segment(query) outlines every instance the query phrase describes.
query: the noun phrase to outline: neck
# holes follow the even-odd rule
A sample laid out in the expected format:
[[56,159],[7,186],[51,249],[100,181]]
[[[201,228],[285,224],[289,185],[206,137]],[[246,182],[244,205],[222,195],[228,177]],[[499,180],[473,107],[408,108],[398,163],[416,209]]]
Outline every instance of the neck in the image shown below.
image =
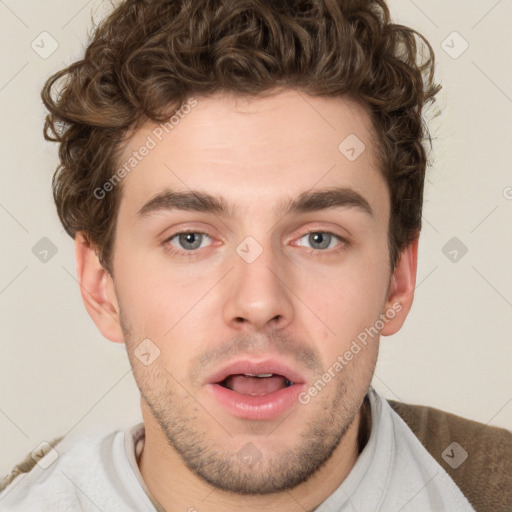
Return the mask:
[[220,490],[208,484],[187,468],[179,455],[170,445],[158,425],[151,421],[145,422],[145,441],[143,450],[139,460],[139,469],[148,488],[160,505],[168,512],[207,510],[214,512],[237,512],[241,510],[252,510],[256,511],[275,510],[286,512],[297,512],[312,511],[332,494],[345,479],[351,470],[369,437],[371,416],[366,398],[348,430],[328,461],[304,483],[288,491],[267,495],[239,495]]

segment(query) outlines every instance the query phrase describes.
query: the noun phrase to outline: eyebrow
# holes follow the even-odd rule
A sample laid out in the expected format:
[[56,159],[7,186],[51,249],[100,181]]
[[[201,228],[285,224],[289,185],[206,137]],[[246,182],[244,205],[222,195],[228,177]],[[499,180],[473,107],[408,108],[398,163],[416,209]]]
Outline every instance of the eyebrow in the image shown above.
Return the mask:
[[[318,190],[305,191],[296,198],[285,198],[274,209],[276,216],[284,216],[294,213],[305,213],[336,208],[354,208],[374,218],[374,213],[368,201],[360,194],[351,188],[343,187],[334,187]],[[147,217],[156,212],[178,210],[211,213],[225,217],[235,217],[237,210],[237,205],[230,205],[223,196],[215,196],[199,190],[181,191],[166,189],[145,203],[136,214],[141,218]]]

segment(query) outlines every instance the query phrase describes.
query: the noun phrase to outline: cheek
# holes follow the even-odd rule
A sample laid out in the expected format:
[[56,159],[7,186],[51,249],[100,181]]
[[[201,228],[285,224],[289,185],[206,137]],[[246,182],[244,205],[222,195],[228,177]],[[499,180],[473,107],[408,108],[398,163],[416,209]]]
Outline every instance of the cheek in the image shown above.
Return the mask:
[[[204,293],[204,276],[187,276],[168,265],[161,265],[161,258],[151,258],[150,251],[123,243],[120,236],[116,264],[116,289],[121,299],[124,316],[139,334],[161,338],[178,322]],[[154,253],[160,254],[160,249],[155,249]]]
[[315,311],[324,312],[333,316],[335,324],[341,320],[346,321],[352,314],[356,317],[364,317],[366,313],[370,319],[375,312],[379,312],[384,302],[389,278],[389,269],[385,258],[377,258],[372,253],[365,254],[359,253],[336,265],[311,267],[307,273],[296,273],[297,289],[301,291],[306,302],[312,302],[315,307]]
[[344,350],[362,332],[374,325],[382,311],[388,283],[389,271],[386,258],[376,258],[370,254],[346,263],[316,272],[310,272],[297,278],[297,290],[301,290],[300,296],[305,298],[306,308],[302,319],[307,323],[313,335],[315,325],[319,328],[320,335],[316,337],[322,340],[320,348],[324,353],[324,357],[330,358]]
[[205,276],[187,277],[177,275],[163,269],[133,264],[117,276],[123,284],[120,288],[121,303],[124,321],[131,330],[131,345],[135,349],[142,340],[148,338],[159,348],[158,365],[172,372],[172,376],[179,380],[183,380],[185,368],[182,363],[190,360],[190,355],[198,352],[202,349],[205,339],[211,338],[212,322],[205,321],[205,318],[214,318],[214,312],[204,313],[208,303],[207,298],[201,299],[212,284]]

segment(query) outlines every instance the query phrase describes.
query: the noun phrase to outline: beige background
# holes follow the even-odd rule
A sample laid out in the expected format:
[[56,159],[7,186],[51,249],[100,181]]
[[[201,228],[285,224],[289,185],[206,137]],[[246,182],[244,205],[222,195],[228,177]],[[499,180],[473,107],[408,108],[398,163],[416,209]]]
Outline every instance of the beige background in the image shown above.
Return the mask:
[[[435,162],[428,175],[415,304],[403,329],[395,336],[383,339],[374,384],[386,397],[438,407],[475,420],[512,429],[512,271],[512,172],[511,114],[512,110],[511,24],[512,2],[508,0],[437,1],[427,0],[393,0],[392,11],[396,20],[414,27],[429,38],[437,53],[437,77],[445,85],[439,100],[444,113],[432,123]],[[110,342],[101,337],[82,305],[75,274],[73,244],[57,220],[49,183],[57,161],[56,147],[42,140],[44,110],[38,94],[46,77],[81,56],[93,8],[100,16],[108,2],[77,0],[25,1],[5,0],[0,2],[2,64],[0,74],[2,185],[0,189],[0,226],[2,234],[2,264],[0,268],[1,345],[0,374],[0,477],[41,442],[68,433],[75,435],[86,430],[121,427],[140,421],[139,399],[124,347]],[[32,41],[40,41],[43,30],[59,43],[56,51],[45,60],[31,48]],[[31,251],[41,237],[49,237],[58,252],[44,264]],[[453,263],[441,250],[455,236],[469,251]],[[453,59],[464,48],[465,40],[469,45],[465,52]],[[44,47],[51,50],[49,38]]]

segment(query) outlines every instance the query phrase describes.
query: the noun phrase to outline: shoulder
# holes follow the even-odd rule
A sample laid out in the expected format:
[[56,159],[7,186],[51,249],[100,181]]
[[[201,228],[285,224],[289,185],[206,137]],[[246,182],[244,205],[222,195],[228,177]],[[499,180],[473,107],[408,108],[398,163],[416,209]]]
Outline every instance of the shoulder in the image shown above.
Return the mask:
[[487,425],[427,406],[407,404],[391,400],[387,400],[392,408],[408,426],[431,455],[446,471],[478,512],[510,512],[512,508],[512,432],[502,428]]
[[1,479],[0,480],[0,492],[7,488],[12,481],[14,480],[20,475],[29,473],[33,469],[35,465],[54,450],[57,444],[61,442],[64,436],[60,436],[49,442],[41,443],[39,448],[28,453],[22,461],[14,466],[10,473]]
[[9,474],[0,481],[0,510],[29,510],[37,511],[50,509],[57,510],[72,510],[78,505],[77,498],[76,485],[85,484],[92,474],[100,474],[103,454],[108,452],[116,432],[97,431],[70,437],[60,436],[51,441],[41,443],[20,462],[16,464]]

